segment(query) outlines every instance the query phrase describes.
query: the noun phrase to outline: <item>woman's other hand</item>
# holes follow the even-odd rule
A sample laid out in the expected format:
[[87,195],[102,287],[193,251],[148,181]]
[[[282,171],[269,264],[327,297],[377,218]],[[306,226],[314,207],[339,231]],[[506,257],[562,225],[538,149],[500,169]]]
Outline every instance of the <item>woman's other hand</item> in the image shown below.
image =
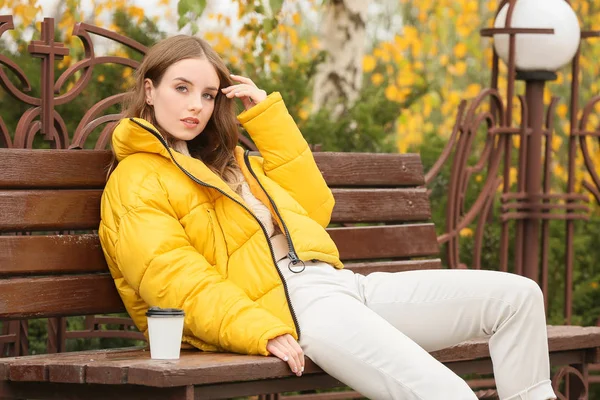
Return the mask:
[[304,370],[305,362],[304,354],[302,349],[296,340],[289,334],[285,334],[269,340],[267,344],[267,350],[273,355],[288,363],[291,369],[297,376],[301,376]]
[[242,100],[245,110],[249,109],[260,102],[267,98],[267,94],[265,91],[258,88],[250,78],[231,74],[232,79],[240,84],[230,86],[222,89],[222,92],[229,98],[238,98]]

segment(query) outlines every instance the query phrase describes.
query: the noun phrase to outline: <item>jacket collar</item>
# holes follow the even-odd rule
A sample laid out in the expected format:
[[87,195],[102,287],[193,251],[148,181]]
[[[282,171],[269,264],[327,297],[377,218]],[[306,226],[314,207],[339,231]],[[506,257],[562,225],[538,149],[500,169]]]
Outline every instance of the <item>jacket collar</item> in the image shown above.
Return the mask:
[[[241,200],[241,197],[237,194],[218,176],[214,173],[200,160],[182,154],[167,146],[166,142],[159,133],[157,128],[147,121],[140,118],[125,118],[120,121],[113,131],[112,142],[112,147],[116,157],[119,162],[131,155],[138,153],[151,153],[159,155],[168,159],[175,163],[179,168],[185,170],[205,184],[216,188],[237,200]],[[236,158],[243,157],[243,148],[235,148]]]

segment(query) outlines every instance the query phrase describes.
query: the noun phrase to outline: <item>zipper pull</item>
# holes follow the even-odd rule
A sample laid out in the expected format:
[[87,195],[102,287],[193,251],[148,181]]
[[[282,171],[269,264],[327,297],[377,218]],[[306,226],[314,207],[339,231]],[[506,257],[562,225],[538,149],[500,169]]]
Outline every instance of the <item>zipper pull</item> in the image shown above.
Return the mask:
[[[305,269],[305,265],[304,261],[300,260],[294,251],[290,251],[287,256],[290,260],[288,267],[289,270],[294,273],[300,273],[304,271]],[[298,265],[299,265],[298,269],[292,268],[297,266]]]

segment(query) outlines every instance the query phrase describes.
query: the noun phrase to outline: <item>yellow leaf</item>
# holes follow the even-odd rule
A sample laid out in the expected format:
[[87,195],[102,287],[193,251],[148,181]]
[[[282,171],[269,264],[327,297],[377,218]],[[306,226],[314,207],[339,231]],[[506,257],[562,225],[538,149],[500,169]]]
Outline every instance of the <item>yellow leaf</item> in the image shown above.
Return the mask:
[[470,1],[466,1],[464,7],[465,12],[470,13],[477,13],[478,11],[478,1],[474,0],[468,0]]
[[303,43],[300,47],[301,54],[304,56],[307,56],[310,52],[310,48],[308,44],[307,43]]
[[389,85],[385,90],[385,95],[387,99],[391,101],[395,101],[398,94],[398,90],[396,86],[394,85]]
[[371,76],[371,80],[374,85],[380,85],[384,80],[384,78],[382,74],[380,73],[376,73]]
[[458,34],[463,38],[469,37],[468,36],[472,33],[473,33],[473,29],[467,25],[465,24],[459,24],[456,29]]
[[546,88],[544,91],[544,103],[548,104],[551,100],[553,94]]
[[396,97],[396,101],[401,103],[405,101],[407,99],[411,92],[411,89],[407,88],[404,88],[398,92],[398,94]]
[[363,58],[363,68],[364,72],[370,72],[374,70],[376,66],[377,63],[375,58],[371,55],[365,55]]
[[460,236],[463,237],[468,238],[473,236],[473,232],[472,229],[468,228],[464,228],[460,230]]
[[566,117],[568,110],[568,109],[567,105],[563,104],[560,104],[556,109],[557,115],[562,119],[564,119]]
[[467,69],[467,66],[465,62],[461,61],[459,62],[458,62],[453,66],[449,68],[450,72],[458,76],[462,76],[466,73]]
[[309,115],[309,112],[307,110],[303,109],[301,109],[298,113],[299,118],[302,120],[304,120],[308,119]]
[[512,139],[513,143],[513,147],[516,149],[519,149],[520,147],[520,136],[513,136]]
[[298,35],[295,29],[291,27],[288,27],[287,32],[290,38],[290,41],[293,46],[296,47],[298,43]]
[[137,22],[138,24],[142,22],[144,17],[144,12],[142,8],[134,6],[130,6],[128,9],[129,14],[133,17],[137,18]]
[[439,59],[440,65],[445,66],[447,65],[449,61],[449,57],[448,56],[444,54]]
[[64,68],[68,68],[71,64],[72,59],[71,58],[69,55],[67,55],[59,62],[58,67],[60,69]]
[[233,66],[237,66],[239,63],[239,58],[235,55],[231,55],[229,58],[229,64]]
[[416,28],[412,26],[408,25],[404,26],[403,30],[404,36],[407,41],[411,41],[417,39],[418,35],[418,32]]
[[105,80],[105,76],[103,75],[99,75],[97,79],[99,83],[100,82],[104,82]]
[[301,22],[301,18],[299,13],[297,12],[295,13],[294,13],[292,17],[293,21],[296,26],[299,26]]
[[511,186],[517,182],[518,174],[518,172],[516,168],[515,167],[511,167],[509,173],[509,186]]
[[561,148],[563,141],[563,139],[559,136],[555,134],[555,135],[552,136],[552,141],[551,145],[552,149],[556,152],[557,151]]
[[409,70],[405,70],[407,71],[401,71],[398,75],[396,81],[397,84],[404,87],[413,85],[415,81],[415,75]]
[[477,96],[481,91],[481,85],[479,84],[474,83],[469,85],[468,86],[465,93],[465,97],[472,98]]
[[418,40],[417,40],[411,43],[411,53],[414,58],[416,58],[421,54],[422,48],[422,42]]
[[467,53],[467,47],[463,42],[459,42],[454,48],[454,56],[458,58],[464,58]]
[[459,104],[461,100],[461,97],[459,93],[455,91],[453,91],[448,95],[447,99],[449,104],[451,104],[453,107]]

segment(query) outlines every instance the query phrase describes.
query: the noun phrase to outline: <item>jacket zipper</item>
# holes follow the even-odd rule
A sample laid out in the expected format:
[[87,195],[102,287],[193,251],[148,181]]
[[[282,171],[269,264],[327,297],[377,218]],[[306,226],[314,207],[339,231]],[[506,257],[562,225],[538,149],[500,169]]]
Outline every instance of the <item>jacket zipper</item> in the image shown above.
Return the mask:
[[302,272],[305,268],[304,262],[300,260],[295,250],[291,236],[283,219],[276,205],[265,189],[258,179],[256,175],[252,169],[249,159],[249,150],[244,151],[244,159],[246,166],[265,194],[282,224],[287,241],[289,250],[288,254],[288,258],[291,260],[291,264],[296,265],[302,262],[302,269],[299,271],[295,271],[289,268],[291,272],[297,273]]
[[[292,305],[286,280],[277,266],[277,261],[275,258],[274,250],[265,227],[255,214],[243,204],[220,189],[214,186],[207,184],[196,177],[180,165],[174,158],[168,145],[162,136],[157,132],[152,129],[145,126],[134,119],[130,118],[131,121],[149,132],[159,140],[166,149],[174,164],[191,179],[199,185],[213,189],[232,200],[246,210],[258,223],[267,241],[269,248],[272,260],[284,287],[285,294],[299,340],[301,335],[301,332],[295,311]],[[293,245],[288,235],[288,242],[291,246],[291,253],[293,250]],[[275,205],[269,195],[265,193],[274,207],[275,209]],[[286,237],[288,234],[287,227],[284,226]],[[302,261],[296,256],[297,263]],[[284,224],[278,212],[277,213],[283,225]],[[251,171],[256,180],[256,177],[251,169]]]

